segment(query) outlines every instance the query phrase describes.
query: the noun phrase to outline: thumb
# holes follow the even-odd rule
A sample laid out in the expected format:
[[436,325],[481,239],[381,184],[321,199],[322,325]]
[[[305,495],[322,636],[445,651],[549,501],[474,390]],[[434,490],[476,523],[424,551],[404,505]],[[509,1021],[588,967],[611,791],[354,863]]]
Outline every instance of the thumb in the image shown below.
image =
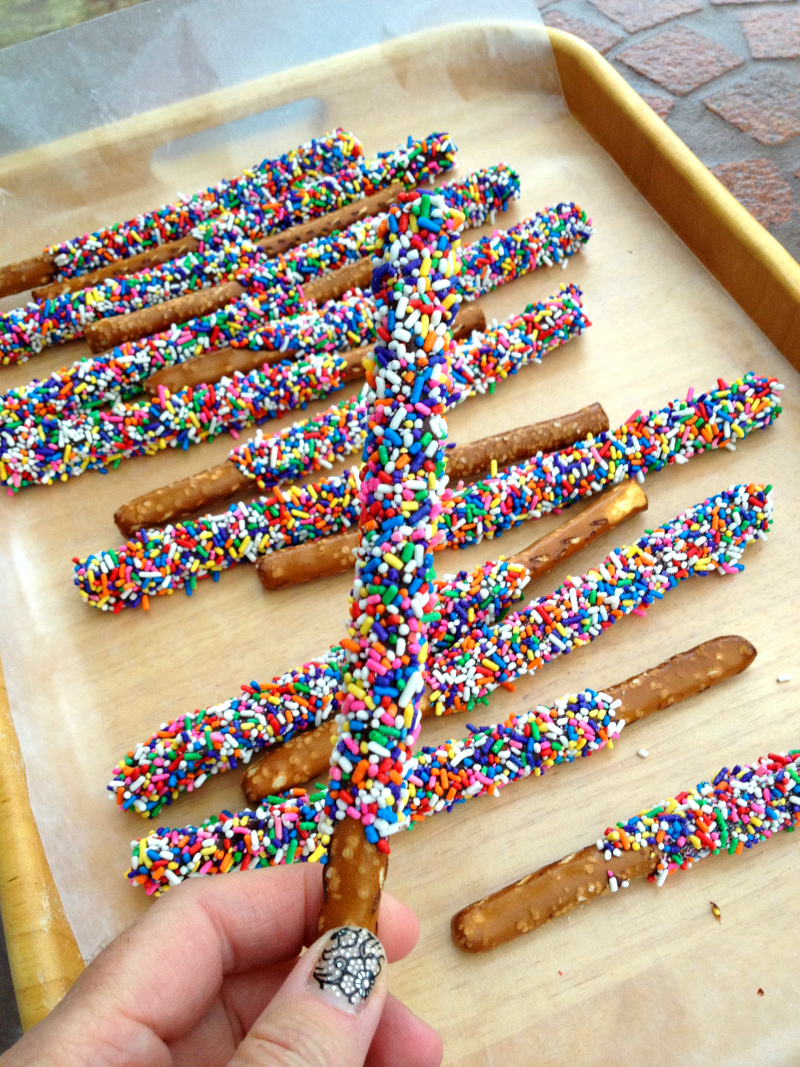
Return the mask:
[[379,1022],[387,992],[386,957],[382,944],[376,935],[361,927],[345,926],[330,931],[317,940],[299,960],[279,991],[253,1025],[230,1062],[229,1067],[358,1067],[363,1064]]

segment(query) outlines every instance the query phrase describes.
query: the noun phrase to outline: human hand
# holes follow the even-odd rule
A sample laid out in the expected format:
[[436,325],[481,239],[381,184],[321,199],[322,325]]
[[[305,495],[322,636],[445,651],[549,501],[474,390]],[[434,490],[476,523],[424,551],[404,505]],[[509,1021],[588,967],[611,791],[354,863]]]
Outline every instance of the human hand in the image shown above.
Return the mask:
[[[437,1067],[443,1049],[436,1033],[387,992],[386,963],[380,943],[365,931],[347,927],[315,942],[322,891],[321,869],[317,864],[238,873],[224,878],[188,882],[170,891],[94,960],[55,1010],[0,1059],[0,1067],[28,1067],[57,1064],[61,1067],[351,1067]],[[380,911],[380,938],[389,961],[401,959],[411,951],[419,935],[415,914],[384,892]],[[337,966],[346,955],[357,956],[360,982],[336,981]],[[312,948],[297,959],[304,944]]]

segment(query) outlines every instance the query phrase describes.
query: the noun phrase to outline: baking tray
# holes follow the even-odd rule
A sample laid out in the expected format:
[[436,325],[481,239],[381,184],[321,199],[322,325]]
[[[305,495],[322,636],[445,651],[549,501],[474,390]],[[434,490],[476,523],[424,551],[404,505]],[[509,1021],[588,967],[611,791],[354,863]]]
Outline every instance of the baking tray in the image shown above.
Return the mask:
[[[800,591],[791,535],[799,519],[791,456],[797,443],[800,268],[724,189],[595,51],[564,32],[548,30],[568,110],[547,94],[537,72],[542,30],[534,26],[497,23],[427,32],[164,109],[3,160],[0,177],[46,189],[77,161],[99,160],[98,174],[144,158],[162,141],[295,100],[322,99],[332,122],[354,129],[370,150],[395,142],[409,130],[448,129],[459,143],[461,170],[505,158],[521,170],[524,198],[503,226],[557,199],[575,199],[590,212],[598,229],[587,250],[563,271],[543,271],[489,297],[487,311],[501,317],[573,280],[582,286],[593,326],[585,337],[452,416],[452,437],[464,441],[600,399],[615,426],[633,411],[752,369],[786,382],[785,411],[777,426],[730,453],[707,456],[649,479],[650,511],[581,555],[569,570],[584,570],[611,549],[729,483],[759,480],[776,485],[776,523],[769,543],[748,549],[743,576],[688,583],[642,619],[629,618],[593,645],[503,692],[472,720],[493,721],[579,686],[609,684],[717,633],[740,632],[760,648],[756,664],[744,676],[625,734],[614,750],[466,806],[394,842],[389,888],[416,909],[423,925],[420,946],[392,970],[392,989],[442,1032],[450,1065],[581,1062],[637,1064],[668,1047],[671,1063],[790,1063],[800,1030],[796,1006],[797,947],[786,934],[800,919],[797,850],[787,834],[730,865],[717,859],[655,891],[645,886],[600,902],[486,957],[464,957],[449,942],[449,918],[457,908],[593,839],[604,826],[707,776],[724,764],[798,744],[794,682],[778,687],[777,674],[800,676],[794,603]],[[128,840],[147,831],[148,823],[120,815],[101,795],[114,759],[161,720],[232,695],[242,681],[284,670],[326,647],[341,631],[348,577],[264,597],[249,567],[200,585],[190,603],[181,595],[114,619],[85,609],[71,588],[68,557],[119,543],[110,515],[121,500],[220,460],[231,445],[226,438],[199,449],[129,463],[105,479],[93,474],[54,489],[24,493],[0,513],[6,530],[0,603],[23,604],[23,617],[4,620],[3,653],[12,705],[1,694],[0,901],[23,1023],[29,1026],[53,1007],[99,942],[149,904],[124,884]],[[238,802],[235,775],[227,775],[165,812],[160,822],[181,825]],[[554,517],[438,563],[443,571],[516,550],[558,522]],[[96,198],[99,218],[116,217],[134,187],[139,203],[157,202],[142,171]],[[3,376],[10,386],[81,353],[74,345]],[[44,699],[64,757],[54,771],[48,738],[34,732]],[[466,733],[463,717],[425,724],[424,743]],[[210,162],[201,155],[184,160],[185,188],[200,184]],[[68,874],[67,854],[83,848],[89,873],[83,887]],[[46,805],[43,787],[70,778],[57,811]],[[530,588],[536,596],[559,584],[563,571]],[[95,738],[87,751],[76,742],[78,723]],[[710,917],[709,898],[722,908],[722,925]],[[30,250],[20,229],[19,252]]]

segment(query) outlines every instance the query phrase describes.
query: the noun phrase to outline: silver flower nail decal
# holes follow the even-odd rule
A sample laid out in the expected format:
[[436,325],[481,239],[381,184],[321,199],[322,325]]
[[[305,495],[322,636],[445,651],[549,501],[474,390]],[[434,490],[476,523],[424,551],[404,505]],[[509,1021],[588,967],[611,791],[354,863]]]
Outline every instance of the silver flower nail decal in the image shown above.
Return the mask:
[[385,958],[383,947],[379,939],[368,930],[358,927],[342,927],[330,932],[327,944],[322,951],[313,972],[313,976],[322,992],[345,1001],[351,1010],[363,1004],[368,998],[382,969]]

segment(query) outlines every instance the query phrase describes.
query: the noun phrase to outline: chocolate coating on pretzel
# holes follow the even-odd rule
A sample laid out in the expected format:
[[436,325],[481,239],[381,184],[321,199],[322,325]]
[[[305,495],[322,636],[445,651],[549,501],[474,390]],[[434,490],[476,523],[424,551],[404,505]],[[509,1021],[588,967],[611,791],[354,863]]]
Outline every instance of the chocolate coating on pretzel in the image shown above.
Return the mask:
[[126,342],[160,332],[175,324],[184,323],[193,318],[208,315],[242,296],[246,290],[238,281],[231,281],[178,297],[172,300],[124,315],[99,320],[86,326],[84,335],[91,352],[101,352],[113,348]]

